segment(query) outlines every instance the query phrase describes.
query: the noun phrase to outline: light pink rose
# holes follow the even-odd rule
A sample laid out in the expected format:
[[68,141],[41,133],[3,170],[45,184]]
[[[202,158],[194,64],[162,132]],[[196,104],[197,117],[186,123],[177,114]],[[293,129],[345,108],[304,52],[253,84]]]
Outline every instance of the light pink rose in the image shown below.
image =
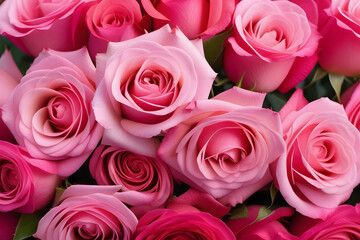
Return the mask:
[[252,205],[247,207],[248,216],[244,218],[230,219],[227,220],[226,223],[230,229],[234,232],[237,240],[246,240],[250,239],[263,240],[295,240],[299,238],[289,233],[285,227],[279,220],[284,217],[288,217],[293,215],[294,211],[292,208],[286,207],[279,208],[273,211],[267,216],[258,220],[260,211],[262,206],[256,205]]
[[61,51],[67,51],[74,50],[72,40],[71,30],[72,28],[72,19],[74,11],[81,4],[91,0],[66,0],[62,1],[54,0],[50,0],[46,1],[42,0],[6,0],[0,7],[0,34],[7,37],[23,51],[35,57],[41,52],[43,48],[49,48]]
[[310,219],[307,217],[299,215],[291,222],[290,230],[296,235],[300,236],[300,240],[318,240],[341,239],[360,239],[360,206],[358,203],[355,207],[350,205],[342,205],[337,207],[334,212],[330,214],[327,218],[323,220],[317,219]]
[[287,92],[299,83],[306,78],[317,62],[317,49],[319,37],[317,30],[317,11],[315,3],[312,1],[294,0],[290,1],[284,0],[273,1],[269,0],[242,0],[237,5],[233,18],[233,33],[228,39],[225,46],[223,62],[225,71],[230,80],[237,84],[242,78],[242,87],[249,89],[253,88],[257,91],[266,92],[270,92],[277,89],[281,92]]
[[323,36],[319,44],[320,51],[319,64],[326,70],[333,73],[349,76],[356,76],[360,75],[360,54],[356,54],[360,51],[360,15],[359,13],[360,7],[357,0],[332,0],[329,7],[325,10],[328,15],[322,18],[329,18],[321,31],[322,36]]
[[140,219],[134,236],[135,240],[147,239],[151,240],[180,239],[201,239],[224,240],[235,240],[234,234],[230,230],[223,221],[205,212],[189,212],[179,213],[173,210],[167,209],[157,209],[149,212]]
[[143,201],[141,205],[159,206],[163,205],[171,196],[173,191],[173,182],[171,174],[166,164],[155,158],[142,155],[125,150],[118,147],[101,145],[96,148],[89,162],[90,173],[99,185],[123,185],[121,191],[138,196],[138,192],[144,193],[141,197]]
[[251,195],[269,183],[272,179],[268,170],[269,164],[278,159],[285,157],[285,146],[282,136],[279,114],[268,109],[261,108],[265,94],[252,92],[235,87],[209,100],[201,100],[193,102],[180,112],[188,115],[188,119],[168,131],[158,150],[158,156],[171,167],[174,177],[201,191],[207,192],[224,204],[235,205],[242,202]]
[[75,172],[85,161],[98,144],[103,132],[102,127],[96,123],[91,104],[95,90],[94,82],[95,76],[95,68],[85,48],[72,52],[58,52],[50,50],[42,52],[35,60],[19,84],[12,93],[3,107],[2,118],[20,145],[24,146],[33,157],[55,161],[58,165],[58,174],[62,176],[68,176]]
[[138,221],[134,214],[125,206],[118,194],[119,186],[102,186],[80,185],[73,185],[66,189],[56,206],[49,210],[41,220],[38,225],[37,231],[33,236],[42,240],[51,239],[55,240],[60,239],[74,240],[81,239],[103,239],[126,240],[130,240],[136,228]]
[[360,136],[359,132],[349,121],[344,110],[343,106],[326,98],[322,98],[312,102],[308,103],[304,97],[301,89],[298,89],[292,96],[280,112],[281,116],[285,142],[287,146],[287,158],[280,159],[271,166],[273,176],[276,184],[285,200],[299,212],[304,215],[313,218],[324,218],[340,204],[347,200],[355,187],[360,183],[360,156],[358,152],[360,145]]
[[[16,229],[20,216],[19,214],[12,212],[8,212],[6,213],[0,212],[0,227],[1,225],[0,231],[0,235],[2,240],[13,240]],[[1,4],[1,0],[0,2]]]
[[360,131],[360,82],[356,82],[341,95],[341,102],[344,106],[348,118],[353,125]]
[[204,58],[201,39],[194,42],[189,41],[179,29],[171,29],[168,25],[158,30],[127,41],[116,43],[109,43],[107,54],[99,54],[97,60],[97,81],[98,86],[92,103],[97,121],[105,128],[103,144],[117,146],[148,156],[154,156],[158,146],[158,141],[152,137],[162,133],[179,122],[183,116],[174,116],[174,111],[181,106],[197,99],[207,99],[214,79],[216,75]]
[[[31,213],[44,207],[51,201],[55,193],[55,189],[60,183],[60,179],[57,175],[46,172],[57,167],[49,161],[32,158],[24,148],[4,141],[0,141],[0,174],[1,178],[0,187],[0,212],[5,212],[14,211],[24,213]],[[41,162],[42,166],[38,166],[37,162]]]
[[194,39],[198,37],[207,38],[223,31],[229,25],[235,6],[235,0],[212,0],[208,1],[204,0],[185,0],[181,1],[173,0],[168,1],[164,0],[157,1],[155,0],[141,0],[143,6],[145,10],[153,19],[153,28],[157,29],[169,23],[171,27],[179,27],[186,36],[190,39]]
[[[140,6],[136,0],[129,0],[125,1],[121,0],[98,0],[96,1],[92,1],[79,7],[74,14],[74,18],[78,20],[80,24],[75,24],[74,33],[75,44],[86,42],[92,59],[95,59],[95,55],[98,53],[105,53],[108,42],[118,42],[130,39],[146,33],[140,25],[142,18]],[[86,31],[90,31],[89,39],[85,40],[86,34],[78,34],[79,31],[83,32]],[[85,20],[85,25],[88,30],[81,28],[81,22]]]

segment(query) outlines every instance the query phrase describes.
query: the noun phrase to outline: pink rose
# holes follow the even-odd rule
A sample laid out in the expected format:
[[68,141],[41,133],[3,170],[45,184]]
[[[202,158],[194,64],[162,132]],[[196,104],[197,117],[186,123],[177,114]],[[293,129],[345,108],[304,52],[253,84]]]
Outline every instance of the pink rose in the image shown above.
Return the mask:
[[317,62],[317,49],[319,36],[317,30],[317,11],[315,3],[312,1],[294,0],[290,1],[284,0],[273,1],[269,0],[242,0],[237,5],[233,18],[233,34],[229,37],[225,46],[223,62],[225,71],[231,81],[237,84],[242,78],[242,87],[250,89],[254,88],[257,91],[266,92],[270,92],[277,89],[282,92],[287,92],[299,83],[306,78]]
[[[56,175],[49,173],[48,170],[51,170],[56,167],[49,161],[32,158],[24,148],[4,141],[0,141],[0,174],[1,178],[0,187],[0,212],[14,211],[24,213],[31,213],[44,207],[51,201],[55,193],[55,189],[60,183],[60,178]],[[41,161],[42,165],[38,167],[36,163]]]
[[162,0],[158,1],[154,0],[141,0],[142,3],[145,10],[153,19],[153,26],[155,30],[166,24],[170,24],[171,27],[179,27],[184,34],[190,39],[194,39],[198,37],[208,38],[223,31],[229,25],[235,6],[235,0],[219,0],[221,1],[212,0],[208,1],[204,0],[192,0],[182,1],[172,0],[168,1]]
[[168,131],[158,150],[158,156],[171,167],[174,177],[197,189],[208,193],[218,199],[221,203],[235,205],[242,202],[251,195],[269,183],[272,179],[268,170],[269,164],[279,158],[285,157],[285,146],[282,136],[280,121],[278,114],[268,109],[261,108],[265,94],[252,92],[235,87],[209,100],[199,100],[188,105],[181,113],[190,115],[188,119]]
[[[125,1],[119,0],[98,0],[96,1],[92,1],[79,7],[77,11],[75,11],[74,18],[80,21],[84,21],[90,33],[89,39],[87,41],[87,45],[92,59],[95,59],[95,55],[98,53],[105,53],[108,42],[118,42],[130,39],[138,36],[144,34],[144,30],[140,25],[142,18],[140,6],[136,0],[129,0]],[[79,27],[81,26],[76,26],[80,29],[73,29],[74,31],[75,43],[80,43],[85,40],[80,40],[85,37],[85,34],[76,34],[80,31],[82,32],[86,30]]]
[[140,219],[134,236],[134,240],[147,239],[151,240],[180,239],[201,239],[224,240],[235,240],[234,234],[230,230],[225,224],[224,222],[208,213],[202,212],[189,212],[179,213],[173,210],[167,209],[157,209],[149,212]]
[[125,150],[118,147],[101,145],[95,150],[90,160],[89,166],[91,174],[98,184],[105,185],[123,185],[121,191],[127,192],[136,196],[138,192],[144,193],[141,197],[143,201],[141,205],[161,206],[171,197],[173,190],[173,184],[172,177],[168,168],[163,162],[155,158],[142,155]]
[[68,176],[75,172],[86,160],[99,142],[103,132],[102,127],[96,123],[91,104],[95,90],[94,82],[95,74],[95,68],[85,48],[72,52],[58,52],[50,50],[45,51],[38,56],[21,81],[12,93],[3,107],[3,119],[20,145],[24,146],[32,156],[36,158],[56,161],[58,165],[58,174],[62,176]]
[[287,158],[281,159],[271,166],[274,179],[276,184],[287,203],[296,208],[297,211],[306,216],[313,218],[324,218],[340,204],[348,199],[353,190],[360,182],[360,155],[357,153],[360,146],[360,133],[348,120],[345,111],[341,105],[326,98],[322,98],[309,103],[303,96],[302,90],[298,89],[292,96],[280,112],[281,116],[285,142],[287,146]]
[[50,239],[56,240],[61,239],[73,240],[80,239],[103,239],[130,240],[136,228],[138,221],[134,214],[125,206],[119,197],[117,190],[119,190],[119,186],[102,186],[80,185],[73,185],[67,188],[59,200],[58,205],[49,210],[41,220],[38,225],[37,231],[33,236],[41,240]]
[[341,95],[341,102],[344,106],[348,118],[353,125],[360,131],[360,86],[359,84],[360,82],[356,82]]
[[334,212],[330,214],[327,218],[323,220],[317,219],[310,219],[304,216],[300,216],[300,215],[293,220],[290,227],[291,231],[300,236],[300,240],[317,240],[340,239],[360,239],[360,206],[358,203],[355,207],[350,205],[342,205],[337,207]]
[[51,0],[47,1],[39,0],[6,0],[0,7],[0,34],[7,37],[23,51],[33,56],[37,56],[44,48],[50,48],[55,50],[66,51],[74,50],[72,42],[72,37],[71,33],[72,25],[72,18],[75,9],[84,2],[89,1],[90,0],[69,0],[63,1]]
[[150,156],[154,155],[158,146],[158,141],[152,137],[162,133],[179,122],[182,116],[174,116],[174,111],[181,106],[197,99],[207,99],[214,79],[216,75],[204,58],[201,39],[191,43],[179,29],[170,29],[168,25],[156,31],[127,41],[116,43],[110,43],[106,54],[98,55],[97,61],[98,79],[98,85],[93,102],[93,106],[97,121],[105,128],[103,144],[118,146],[137,153]]
[[13,212],[9,212],[5,213],[0,212],[0,227],[1,225],[0,231],[0,235],[2,240],[13,240],[16,229],[20,216],[20,215]]
[[319,46],[320,50],[319,63],[321,67],[330,72],[350,76],[356,76],[360,75],[360,54],[356,54],[360,51],[360,17],[358,13],[359,9],[358,0],[332,0],[329,7],[325,10],[328,16],[324,17],[327,21],[321,32],[323,37],[320,41]]
[[273,211],[267,216],[259,220],[259,214],[262,206],[254,205],[247,207],[248,216],[244,218],[230,219],[225,222],[234,233],[237,240],[257,239],[258,240],[295,240],[299,238],[289,233],[285,227],[279,220],[284,217],[290,217],[294,212],[293,208],[285,207],[279,208]]

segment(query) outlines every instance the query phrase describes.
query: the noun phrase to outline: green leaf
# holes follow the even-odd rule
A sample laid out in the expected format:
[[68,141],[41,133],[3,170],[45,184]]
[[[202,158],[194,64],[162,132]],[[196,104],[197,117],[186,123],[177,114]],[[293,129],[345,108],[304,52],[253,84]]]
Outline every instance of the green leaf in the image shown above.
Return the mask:
[[16,230],[13,240],[22,240],[32,236],[36,231],[37,229],[38,223],[45,213],[44,211],[39,211],[32,214],[22,214],[22,216],[21,216],[18,224]]
[[206,59],[210,65],[214,67],[215,63],[219,60],[223,49],[223,45],[226,38],[230,35],[231,31],[230,29],[230,31],[226,31],[222,33],[218,34],[213,37],[210,38],[203,41],[204,45],[204,51]]
[[311,82],[306,86],[304,87],[307,88],[316,82],[320,80],[325,77],[328,73],[328,72],[323,69],[324,68],[319,67],[316,72]]
[[345,77],[346,76],[330,73],[329,73],[329,78],[331,85],[335,92],[338,100],[340,103],[340,97],[343,81],[344,83]]
[[245,205],[242,204],[240,205],[234,209],[230,213],[230,217],[228,218],[232,219],[235,219],[244,218],[248,217],[248,211]]
[[244,72],[239,80],[238,85],[237,83],[237,87],[241,88],[243,79],[244,77]]
[[270,208],[273,204],[275,199],[278,192],[278,190],[275,186],[273,182],[270,187],[270,191],[271,203]]
[[259,210],[258,215],[255,221],[256,222],[261,220],[265,218],[271,214],[272,212],[273,211],[265,206],[262,206]]

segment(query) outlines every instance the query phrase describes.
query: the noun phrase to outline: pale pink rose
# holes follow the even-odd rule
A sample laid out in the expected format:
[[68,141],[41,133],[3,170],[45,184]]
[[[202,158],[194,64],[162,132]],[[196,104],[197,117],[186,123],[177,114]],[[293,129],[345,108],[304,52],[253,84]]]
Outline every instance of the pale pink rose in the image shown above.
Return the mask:
[[[108,42],[118,42],[130,39],[146,33],[140,25],[142,18],[140,6],[136,0],[129,0],[125,1],[121,0],[98,0],[96,1],[92,1],[79,7],[74,14],[74,18],[78,20],[80,24],[76,24],[77,29],[73,29],[74,35],[75,43],[81,43],[86,42],[91,56],[94,60],[97,53],[102,53],[106,52]],[[86,31],[90,31],[89,38],[85,40],[86,34],[78,34],[79,31],[83,32]],[[81,29],[81,21],[85,21],[86,29]]]
[[292,208],[286,207],[279,208],[273,211],[267,216],[261,219],[258,219],[260,210],[262,206],[256,205],[246,206],[248,214],[246,218],[229,219],[225,222],[234,233],[237,240],[247,240],[251,239],[262,240],[295,240],[299,238],[289,233],[285,227],[279,220],[284,217],[288,217],[293,215],[294,211]]
[[[0,188],[0,212],[5,212],[14,211],[24,213],[31,213],[44,207],[51,201],[55,193],[55,189],[60,183],[60,179],[57,175],[49,173],[48,171],[54,171],[55,165],[48,161],[32,158],[24,148],[4,141],[0,141],[0,173],[1,177]],[[37,166],[37,162],[41,161],[42,163],[41,167]]]
[[13,240],[16,229],[20,216],[21,215],[13,212],[9,212],[5,213],[0,212],[0,227],[1,225],[0,231],[0,235],[2,240]]
[[169,130],[166,134],[158,150],[158,156],[170,166],[174,176],[194,188],[208,193],[218,199],[221,203],[234,205],[241,203],[251,195],[269,183],[272,179],[269,172],[269,164],[278,159],[285,157],[285,145],[283,140],[280,119],[277,113],[270,110],[261,108],[265,94],[253,92],[235,87],[218,95],[213,99],[196,101],[190,104],[181,112],[188,115],[188,119]]
[[121,191],[137,196],[139,192],[144,194],[141,197],[143,201],[140,205],[161,206],[171,197],[173,190],[173,182],[171,174],[166,164],[155,158],[131,152],[118,147],[101,145],[96,148],[96,149],[92,155],[89,164],[90,173],[99,185],[123,185]]
[[344,92],[341,96],[341,102],[344,106],[348,118],[353,125],[360,131],[360,82],[358,82],[354,84]]
[[2,118],[20,145],[24,146],[33,157],[41,159],[54,160],[58,165],[58,174],[62,176],[68,176],[75,172],[85,161],[98,144],[103,132],[102,127],[96,123],[91,104],[95,90],[95,68],[85,48],[71,52],[58,52],[50,50],[42,52],[35,60],[19,84],[12,93],[3,107]]
[[225,224],[223,221],[205,212],[189,212],[179,213],[173,210],[167,209],[157,209],[149,212],[140,219],[134,236],[135,240],[147,239],[150,240],[181,239],[201,239],[224,240],[235,240],[235,236]]
[[323,220],[317,219],[310,219],[307,217],[300,215],[293,219],[291,223],[290,230],[296,235],[300,236],[300,240],[318,240],[341,239],[360,239],[360,206],[358,203],[355,207],[350,205],[342,205],[337,207],[327,218]]
[[311,1],[295,0],[291,1],[283,0],[274,1],[268,0],[242,0],[237,5],[233,18],[233,33],[228,39],[225,46],[223,62],[225,71],[230,80],[237,84],[242,78],[242,87],[263,92],[270,92],[277,89],[281,92],[287,92],[299,83],[306,78],[317,62],[317,49],[319,37],[317,30],[317,9],[315,3]]
[[98,55],[97,62],[97,82],[98,86],[92,103],[97,121],[105,128],[103,144],[117,146],[148,156],[153,156],[158,148],[158,141],[152,137],[162,133],[179,122],[182,116],[174,116],[174,111],[183,105],[198,99],[207,99],[214,79],[216,75],[204,58],[201,39],[194,42],[189,41],[179,29],[171,29],[168,25],[158,30],[127,41],[116,43],[109,43],[107,53]]
[[147,14],[151,16],[153,20],[153,28],[158,29],[168,23],[171,27],[179,27],[184,34],[190,39],[194,39],[199,37],[206,38],[213,36],[218,33],[222,32],[229,25],[235,6],[235,0],[186,0],[180,1],[174,0],[140,0]]
[[134,214],[124,204],[118,194],[119,186],[101,186],[79,185],[73,185],[65,190],[57,205],[48,211],[40,221],[34,237],[44,240],[51,239],[55,240],[60,239],[74,240],[81,239],[103,239],[126,240],[130,240],[136,228],[138,221]]
[[301,89],[297,89],[290,99],[280,111],[282,122],[284,137],[287,148],[287,158],[280,159],[271,166],[271,168],[275,183],[285,200],[299,212],[304,215],[313,218],[324,218],[340,204],[349,198],[353,190],[360,182],[360,156],[358,152],[360,145],[360,133],[349,121],[344,110],[343,106],[326,98],[322,98],[312,102],[308,103],[304,97]]
[[332,0],[329,7],[325,10],[328,16],[323,16],[327,22],[321,31],[322,36],[323,36],[319,43],[320,54],[319,59],[319,65],[326,70],[333,73],[349,76],[356,76],[360,75],[360,54],[357,53],[360,51],[360,15],[359,13],[360,7],[357,0]]
[[72,40],[72,18],[75,9],[82,4],[91,0],[63,0],[65,1],[51,0],[46,1],[42,0],[6,0],[0,7],[0,34],[7,37],[23,51],[35,57],[41,52],[43,48],[49,48],[61,51],[67,51],[74,50]]

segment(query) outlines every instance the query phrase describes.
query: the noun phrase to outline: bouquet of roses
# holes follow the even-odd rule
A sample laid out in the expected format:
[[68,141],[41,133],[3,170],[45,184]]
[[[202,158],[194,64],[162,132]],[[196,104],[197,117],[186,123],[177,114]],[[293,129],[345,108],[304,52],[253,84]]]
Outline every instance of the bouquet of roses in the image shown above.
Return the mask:
[[0,224],[0,239],[206,239],[210,240],[251,239],[360,239],[360,142],[360,87],[356,77],[360,75],[360,2],[355,0],[49,0],[4,0],[0,6]]

